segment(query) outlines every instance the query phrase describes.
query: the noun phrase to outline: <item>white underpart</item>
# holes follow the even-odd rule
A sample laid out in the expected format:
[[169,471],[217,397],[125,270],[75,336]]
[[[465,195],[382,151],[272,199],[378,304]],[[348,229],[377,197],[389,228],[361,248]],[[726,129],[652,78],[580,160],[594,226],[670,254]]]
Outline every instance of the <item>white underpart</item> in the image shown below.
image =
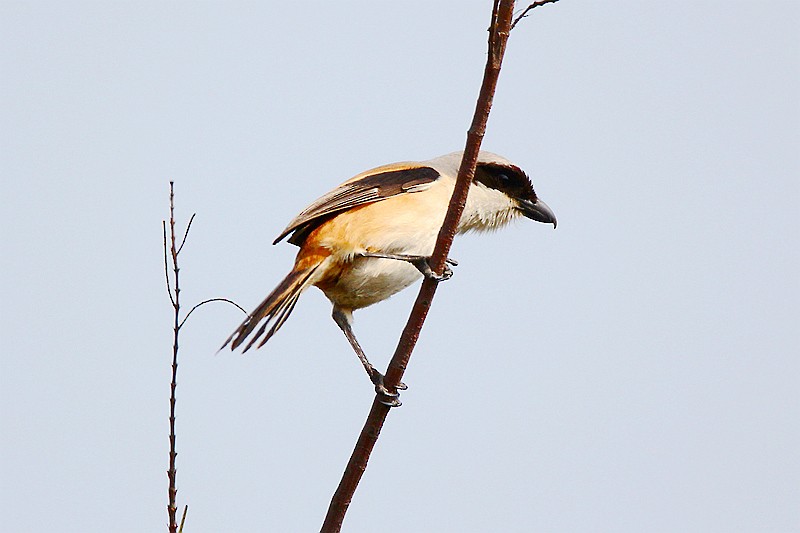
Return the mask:
[[392,259],[363,258],[354,259],[353,267],[340,280],[336,287],[328,290],[326,294],[331,301],[342,308],[359,309],[386,299],[414,283],[422,276],[414,266],[406,262]]

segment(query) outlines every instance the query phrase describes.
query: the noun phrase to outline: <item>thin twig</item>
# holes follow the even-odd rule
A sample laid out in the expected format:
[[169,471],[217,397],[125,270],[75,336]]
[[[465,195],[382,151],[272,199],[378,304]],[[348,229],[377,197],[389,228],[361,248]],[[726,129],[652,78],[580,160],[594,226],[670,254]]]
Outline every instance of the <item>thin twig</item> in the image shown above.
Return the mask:
[[[514,0],[494,0],[488,47],[489,51],[482,84],[472,123],[467,135],[467,140],[455,187],[443,225],[440,231],[431,261],[431,268],[438,273],[442,272],[467,196],[474,173],[481,142],[483,138],[511,25],[514,4]],[[379,402],[377,395],[338,487],[332,498],[321,532],[326,533],[339,532],[356,488],[366,468],[368,460],[380,433],[390,408]],[[436,291],[438,282],[425,278],[386,374],[385,385],[391,390],[395,390],[405,370]]]
[[181,244],[178,248],[177,253],[178,254],[180,253],[185,243],[187,238],[193,221],[196,215],[196,213],[194,213],[190,218],[189,223],[188,221],[187,227],[184,233]]
[[184,508],[180,524],[178,531],[178,533],[182,533],[188,509],[188,505],[185,505]]
[[168,261],[167,234],[166,225],[166,221],[162,221],[163,229],[163,233],[164,261],[166,284],[168,293],[172,306],[175,307],[176,303],[173,298],[172,291],[170,285],[170,281]]
[[231,300],[224,298],[212,298],[203,301],[193,306],[180,323],[178,328],[182,328],[184,324],[192,313],[197,309],[202,306],[209,303],[214,302],[226,302],[233,305],[243,312],[247,316],[247,311],[242,307],[238,304]]
[[527,16],[530,11],[535,8],[546,4],[558,2],[560,0],[538,0],[529,5],[520,15],[516,17],[510,27],[510,30],[513,30],[514,28],[521,19]]

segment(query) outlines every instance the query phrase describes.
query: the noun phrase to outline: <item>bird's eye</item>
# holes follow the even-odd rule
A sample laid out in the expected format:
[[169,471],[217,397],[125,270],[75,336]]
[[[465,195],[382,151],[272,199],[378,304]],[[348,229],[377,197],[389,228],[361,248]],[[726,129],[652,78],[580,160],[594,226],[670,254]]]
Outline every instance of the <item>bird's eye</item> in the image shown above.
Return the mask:
[[510,184],[511,180],[509,176],[503,173],[497,174],[497,178],[501,184],[502,185],[506,185]]

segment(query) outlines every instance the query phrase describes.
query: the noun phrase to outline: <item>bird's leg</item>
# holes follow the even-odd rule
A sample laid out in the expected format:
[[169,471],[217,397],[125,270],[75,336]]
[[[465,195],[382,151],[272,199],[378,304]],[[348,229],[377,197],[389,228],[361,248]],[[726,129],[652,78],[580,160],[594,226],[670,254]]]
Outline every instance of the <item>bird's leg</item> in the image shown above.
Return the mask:
[[430,265],[430,256],[395,254],[388,254],[373,252],[364,252],[360,254],[363,257],[391,259],[405,261],[411,264],[415,267],[427,278],[437,281],[444,281],[450,279],[453,274],[453,270],[447,265],[457,266],[458,262],[449,258],[446,259],[445,266],[442,275],[435,274]]
[[[372,383],[374,384],[376,393],[387,398],[379,400],[385,405],[392,407],[397,407],[401,405],[398,392],[392,392],[388,390],[384,384],[384,377],[368,360],[363,350],[357,340],[352,329],[352,312],[338,307],[334,305],[332,317],[343,332],[365,369]],[[397,384],[396,390],[407,390],[407,386],[401,382]]]

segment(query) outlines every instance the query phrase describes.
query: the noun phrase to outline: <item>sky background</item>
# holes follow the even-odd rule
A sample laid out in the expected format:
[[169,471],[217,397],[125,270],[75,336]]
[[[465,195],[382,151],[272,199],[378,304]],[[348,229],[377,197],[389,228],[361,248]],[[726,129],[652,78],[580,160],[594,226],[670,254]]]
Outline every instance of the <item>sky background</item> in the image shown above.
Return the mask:
[[[452,532],[800,532],[800,224],[800,4],[794,1],[563,1],[535,11],[512,32],[483,148],[503,154],[529,172],[539,195],[558,214],[558,230],[524,220],[497,234],[460,237],[450,255],[461,262],[451,280],[440,287],[405,378],[404,407],[392,411],[345,520],[345,531]],[[164,283],[161,223],[168,214],[168,181],[175,180],[178,226],[197,214],[181,258],[183,305],[224,296],[251,310],[289,270],[297,248],[270,243],[292,217],[317,197],[361,170],[398,160],[425,159],[463,148],[481,79],[491,2],[20,2],[0,1],[0,288],[0,522],[3,532],[166,532],[171,310]],[[304,295],[288,323],[262,350],[245,355],[214,352],[243,318],[234,307],[214,303],[195,312],[182,332],[178,392],[178,505],[189,504],[186,533],[318,530],[374,396],[363,370],[332,319],[328,301],[315,288]],[[417,291],[418,286],[356,315],[355,331],[376,366],[385,369]]]

